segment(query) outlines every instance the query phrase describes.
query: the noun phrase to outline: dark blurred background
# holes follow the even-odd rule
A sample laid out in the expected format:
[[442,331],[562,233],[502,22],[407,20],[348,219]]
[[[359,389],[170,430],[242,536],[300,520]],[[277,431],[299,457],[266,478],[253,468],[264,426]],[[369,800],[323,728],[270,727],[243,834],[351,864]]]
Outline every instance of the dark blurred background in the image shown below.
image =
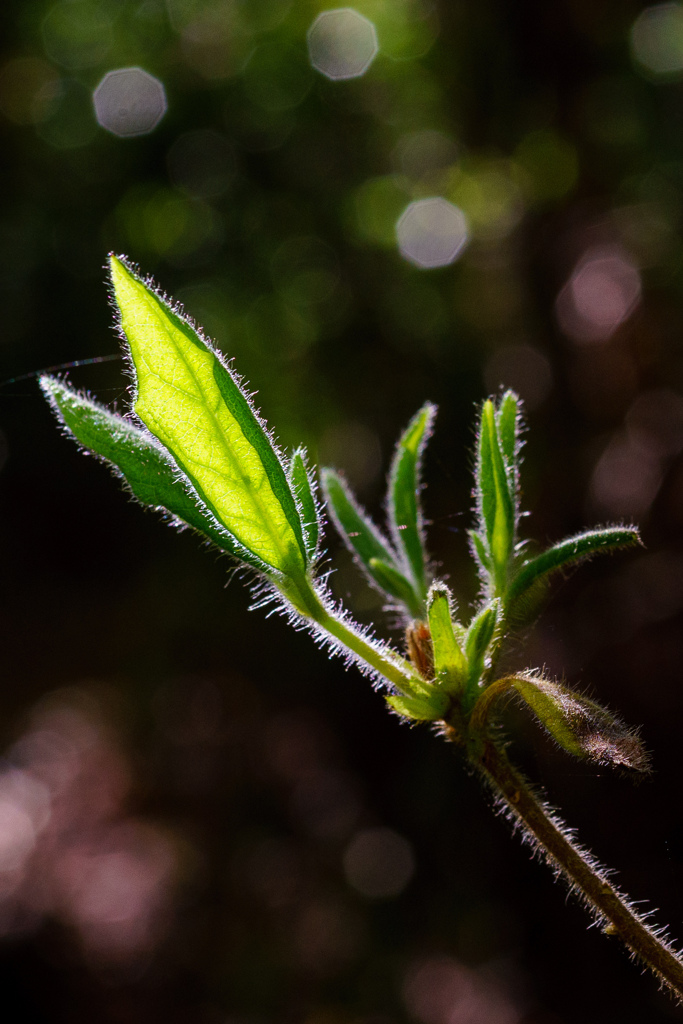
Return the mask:
[[[2,685],[0,689],[0,979],[4,1020],[27,1022],[186,1024],[625,1024],[674,1020],[680,1012],[529,855],[452,750],[424,728],[404,728],[355,670],[347,671],[276,617],[248,611],[249,595],[227,562],[131,503],[110,474],[59,434],[33,378],[15,380],[45,367],[117,353],[102,266],[109,249],[125,253],[185,305],[258,391],[257,403],[287,449],[304,441],[316,461],[340,466],[379,519],[391,444],[426,398],[441,406],[425,469],[431,551],[465,608],[477,592],[467,557],[473,430],[476,403],[506,384],[525,398],[529,431],[523,482],[529,534],[545,542],[604,520],[639,522],[647,549],[590,566],[566,581],[513,663],[541,665],[641,724],[655,773],[640,784],[573,763],[517,711],[507,717],[514,755],[627,888],[683,941],[683,824],[680,810],[683,619],[683,6],[608,1],[364,0],[330,14],[313,0],[7,0],[2,4],[0,283],[0,522]],[[362,619],[399,643],[335,537],[327,534],[333,588]],[[125,409],[128,383],[120,360],[71,368],[70,381]]]

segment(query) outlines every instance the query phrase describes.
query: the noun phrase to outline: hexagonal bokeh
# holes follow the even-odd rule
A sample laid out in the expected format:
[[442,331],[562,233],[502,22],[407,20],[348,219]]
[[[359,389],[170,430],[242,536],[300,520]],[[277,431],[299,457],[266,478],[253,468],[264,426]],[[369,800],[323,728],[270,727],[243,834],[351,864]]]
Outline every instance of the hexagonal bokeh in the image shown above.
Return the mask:
[[631,47],[633,56],[642,69],[652,77],[673,78],[680,79],[683,75],[683,9],[679,3],[669,2],[645,8],[637,17],[631,28]]
[[395,225],[400,253],[409,261],[423,269],[445,266],[455,261],[465,247],[469,239],[468,225],[464,213],[457,207],[442,197],[434,197],[410,202]]
[[323,12],[315,19],[308,32],[308,47],[311,63],[321,73],[334,80],[344,80],[358,77],[364,74],[378,53],[379,47],[375,27],[372,22],[352,8],[342,8]]
[[139,67],[118,69],[108,72],[100,82],[93,93],[93,100],[97,121],[103,128],[120,137],[131,137],[146,134],[153,130],[166,112],[167,104],[164,87],[161,81]]

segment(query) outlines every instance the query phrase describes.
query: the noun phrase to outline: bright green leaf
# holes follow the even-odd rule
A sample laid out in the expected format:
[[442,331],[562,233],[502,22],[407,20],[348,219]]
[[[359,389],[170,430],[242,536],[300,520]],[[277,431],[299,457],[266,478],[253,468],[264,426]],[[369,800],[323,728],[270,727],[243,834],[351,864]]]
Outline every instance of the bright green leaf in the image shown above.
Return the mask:
[[220,525],[202,502],[187,478],[181,473],[168,455],[151,436],[122,417],[111,412],[57,379],[45,376],[40,379],[41,387],[58,417],[73,437],[85,448],[116,468],[123,476],[135,497],[145,505],[169,512],[203,534],[219,547],[262,571],[268,568],[246,550]]
[[484,404],[481,415],[476,473],[476,488],[481,525],[480,534],[486,538],[486,546],[491,558],[496,591],[503,592],[506,584],[507,571],[514,541],[516,518],[507,472],[500,446],[493,402],[488,400]]
[[426,597],[427,586],[426,577],[426,556],[424,544],[424,525],[419,496],[421,459],[425,444],[430,435],[436,411],[435,405],[427,403],[414,417],[398,442],[392,463],[389,480],[389,523],[395,546],[403,554],[416,590],[423,602]]
[[433,584],[428,599],[428,617],[433,649],[434,670],[437,683],[449,693],[457,693],[464,687],[467,676],[468,665],[454,632],[450,594],[445,584]]
[[267,432],[237,380],[208,343],[149,286],[137,277],[121,260],[111,256],[111,274],[122,327],[129,345],[137,379],[135,411],[145,425],[166,447],[213,514],[244,547],[264,563],[286,576],[299,577],[305,570],[307,559],[300,519],[280,458]]
[[309,558],[312,562],[317,554],[320,530],[320,524],[318,510],[306,460],[306,454],[304,449],[300,448],[293,453],[289,469],[289,476],[291,487],[300,505],[302,520],[302,526],[306,549]]
[[474,618],[470,624],[465,639],[465,654],[468,665],[468,689],[471,690],[478,684],[485,666],[485,659],[495,634],[500,608],[500,603],[497,599],[485,606]]
[[443,718],[447,711],[449,704],[448,696],[443,691],[435,690],[428,696],[414,696],[390,695],[385,698],[389,705],[402,716],[418,721],[437,721]]
[[508,467],[513,467],[517,461],[518,449],[519,409],[519,399],[513,391],[506,391],[501,400],[496,417],[501,450]]

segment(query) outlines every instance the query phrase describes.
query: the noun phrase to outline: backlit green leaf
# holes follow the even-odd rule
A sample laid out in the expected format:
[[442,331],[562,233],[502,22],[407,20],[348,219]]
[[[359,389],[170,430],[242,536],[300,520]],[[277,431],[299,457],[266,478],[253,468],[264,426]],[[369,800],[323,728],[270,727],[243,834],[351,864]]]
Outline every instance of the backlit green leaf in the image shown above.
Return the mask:
[[319,514],[313,490],[313,486],[307,465],[305,449],[300,448],[295,451],[292,457],[289,469],[289,477],[292,490],[299,502],[302,518],[302,525],[307,554],[310,560],[314,560],[317,554],[320,530]]
[[511,391],[507,391],[502,398],[496,416],[501,451],[506,462],[509,467],[514,466],[517,460],[518,452],[518,443],[519,398]]
[[464,687],[467,677],[468,664],[454,633],[450,595],[445,584],[434,584],[430,591],[428,601],[428,618],[433,650],[434,671],[436,682],[449,693],[457,693]]
[[515,510],[506,467],[500,447],[494,405],[488,399],[483,406],[480,423],[476,477],[477,502],[480,521],[479,533],[485,543],[491,559],[496,594],[504,592],[507,580],[507,571],[514,541],[516,523]]
[[187,478],[180,472],[171,458],[149,434],[122,417],[111,412],[57,379],[45,376],[40,379],[41,387],[62,423],[81,445],[117,469],[123,476],[135,497],[145,505],[169,512],[203,534],[220,548],[263,571],[268,568],[239,544],[218,522],[202,502]]
[[385,698],[388,704],[402,716],[417,721],[437,721],[443,718],[447,711],[449,704],[449,700],[446,694],[438,690],[434,690],[429,696],[414,696],[390,695]]
[[500,602],[496,599],[485,606],[473,619],[467,631],[464,644],[464,651],[468,666],[467,689],[470,695],[475,692],[486,666],[486,658],[495,635],[500,609]]
[[424,602],[427,592],[426,569],[427,560],[424,545],[424,526],[419,494],[421,461],[423,450],[431,431],[437,408],[428,402],[414,417],[398,442],[392,463],[389,481],[389,523],[395,547],[403,554],[417,593]]
[[136,373],[135,413],[171,454],[213,514],[245,548],[268,566],[287,576],[298,577],[306,570],[307,558],[301,523],[281,460],[267,432],[237,380],[212,347],[148,285],[138,278],[121,260],[111,256],[111,274],[122,327],[128,342]]
[[571,754],[604,765],[629,768],[640,771],[648,771],[648,761],[646,753],[638,736],[614,715],[594,702],[552,681],[529,674],[517,677],[511,680],[513,688],[561,747]]

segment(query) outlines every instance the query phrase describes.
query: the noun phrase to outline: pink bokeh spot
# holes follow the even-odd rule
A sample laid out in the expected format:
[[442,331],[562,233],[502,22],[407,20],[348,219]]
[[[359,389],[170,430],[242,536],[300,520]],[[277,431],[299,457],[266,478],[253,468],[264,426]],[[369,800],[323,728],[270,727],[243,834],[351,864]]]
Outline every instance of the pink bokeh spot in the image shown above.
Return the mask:
[[627,321],[639,304],[641,296],[641,280],[639,271],[627,253],[617,246],[589,248],[575,267],[568,281],[559,293],[556,303],[556,314],[559,326],[564,333],[579,344],[606,342],[623,323]]

